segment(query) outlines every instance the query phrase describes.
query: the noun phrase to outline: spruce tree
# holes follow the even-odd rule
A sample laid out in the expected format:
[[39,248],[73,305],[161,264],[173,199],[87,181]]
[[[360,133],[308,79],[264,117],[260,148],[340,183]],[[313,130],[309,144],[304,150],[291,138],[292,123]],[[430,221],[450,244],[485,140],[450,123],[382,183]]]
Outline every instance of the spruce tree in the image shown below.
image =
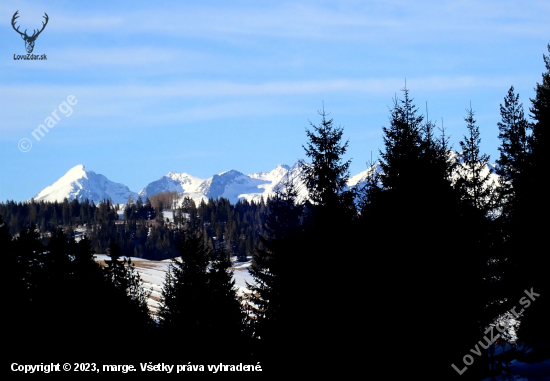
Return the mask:
[[211,263],[208,270],[208,287],[209,297],[208,306],[211,308],[208,314],[209,322],[209,329],[206,336],[210,341],[212,346],[215,346],[218,350],[236,355],[243,355],[243,350],[251,351],[245,346],[249,344],[246,340],[246,330],[245,323],[246,315],[242,304],[237,294],[237,290],[233,276],[233,272],[230,268],[231,264],[228,253],[227,255],[222,246],[219,250],[212,252]]
[[208,298],[209,298],[207,269],[209,264],[210,250],[204,245],[199,236],[191,235],[182,230],[177,246],[181,258],[173,258],[166,275],[162,293],[162,300],[159,309],[159,322],[164,340],[184,340],[188,343],[189,355],[193,349],[201,353],[205,350],[203,337],[208,331],[209,314]]
[[501,212],[498,222],[503,235],[502,256],[506,263],[505,278],[510,296],[518,294],[518,286],[524,290],[529,271],[524,265],[523,255],[524,242],[530,242],[524,234],[529,232],[524,230],[525,224],[529,224],[528,208],[530,199],[529,160],[531,153],[529,131],[531,126],[524,117],[523,106],[519,102],[519,94],[515,95],[513,85],[504,99],[504,105],[500,105],[501,120],[498,124],[501,143],[499,148],[500,156],[497,162],[496,172],[499,176],[499,204]]
[[468,226],[469,242],[473,243],[469,250],[477,260],[472,267],[472,282],[476,282],[481,305],[488,307],[479,309],[480,328],[489,325],[498,314],[504,312],[501,301],[506,297],[502,285],[502,267],[505,261],[502,255],[499,243],[501,239],[499,235],[498,225],[495,221],[497,215],[497,184],[490,178],[493,171],[489,164],[489,155],[480,153],[480,145],[481,141],[479,129],[474,118],[474,112],[470,106],[464,119],[467,125],[467,133],[460,142],[462,152],[458,155],[461,162],[456,172],[457,177],[455,186],[459,191],[462,205],[461,212],[462,221]]
[[460,157],[462,165],[458,168],[459,178],[456,185],[459,188],[462,195],[462,199],[481,211],[486,215],[490,214],[495,206],[495,185],[491,178],[492,170],[489,165],[489,155],[480,153],[480,145],[481,141],[479,129],[474,118],[474,112],[470,106],[464,119],[467,125],[467,133],[460,142],[462,151]]
[[[300,233],[293,239],[292,264],[289,277],[296,285],[300,284],[300,294],[307,299],[307,308],[303,309],[297,298],[290,298],[290,308],[286,310],[286,316],[301,310],[302,322],[299,328],[299,335],[294,329],[288,329],[298,338],[294,346],[296,361],[305,361],[315,358],[323,360],[330,351],[330,346],[348,347],[347,339],[353,330],[360,337],[361,328],[353,324],[341,326],[334,323],[342,319],[341,311],[334,304],[348,305],[352,304],[359,286],[359,277],[355,277],[353,272],[347,275],[332,272],[328,282],[326,273],[332,263],[343,263],[352,256],[357,247],[352,230],[352,222],[356,215],[354,190],[347,189],[350,160],[344,161],[343,157],[347,150],[348,142],[343,140],[343,127],[334,127],[332,119],[327,119],[327,115],[323,109],[320,113],[322,123],[318,126],[311,124],[314,131],[307,131],[308,142],[304,147],[305,153],[311,160],[311,164],[303,166],[303,178],[309,197],[303,204]],[[342,294],[333,284],[347,284],[350,292]],[[308,352],[312,355],[308,360],[302,356]]]
[[548,135],[550,130],[550,44],[547,45],[549,56],[543,55],[546,71],[542,75],[542,83],[537,83],[535,90],[535,98],[531,100],[531,109],[530,107],[531,116],[534,121],[532,128],[532,135],[530,143],[532,154],[531,162],[534,167],[534,171],[533,176],[548,163],[547,156],[549,141]]
[[113,285],[117,288],[126,291],[128,286],[127,284],[125,262],[121,257],[121,253],[120,248],[116,242],[113,239],[110,244],[108,249],[107,254],[110,257],[104,261],[106,265],[105,270],[106,276]]
[[[109,246],[108,254],[110,259],[105,260],[106,267],[104,269],[105,276],[108,286],[108,293],[105,299],[106,304],[109,305],[113,313],[120,322],[124,322],[127,327],[143,334],[144,341],[148,340],[152,323],[148,306],[148,301],[151,291],[145,289],[141,278],[130,258],[121,258],[121,253],[118,245],[113,240]],[[138,337],[134,336],[132,339],[137,343]]]
[[299,267],[300,262],[299,257],[305,255],[300,249],[301,231],[300,220],[303,207],[296,203],[297,192],[294,184],[285,178],[282,186],[277,188],[273,197],[268,198],[266,215],[263,228],[264,232],[260,237],[263,248],[258,248],[254,251],[252,265],[248,270],[254,280],[253,284],[246,284],[252,293],[246,297],[250,324],[254,338],[257,339],[255,346],[259,348],[260,352],[268,357],[275,356],[288,340],[300,340],[303,333],[299,330],[306,327],[294,324],[295,319],[293,306],[301,299],[293,292],[294,287],[298,287],[298,282],[304,285],[308,278],[297,279],[297,272],[305,275]]
[[[392,376],[408,375],[423,359],[430,358],[431,372],[447,379],[458,376],[451,366],[452,362],[458,363],[474,342],[482,336],[479,324],[478,274],[473,274],[476,260],[470,248],[474,247],[464,219],[459,193],[453,188],[450,180],[451,166],[446,138],[434,139],[433,134],[434,125],[419,114],[407,89],[403,88],[403,99],[394,99],[393,107],[390,111],[389,126],[383,126],[385,148],[380,151],[381,174],[370,181],[372,189],[366,194],[373,199],[365,200],[355,236],[360,238],[361,271],[365,284],[361,289],[365,290],[365,304],[371,312],[362,319],[367,329],[362,333],[375,343],[379,353],[395,353],[395,347],[410,345],[410,350],[400,351],[396,358],[380,355],[380,362],[386,367],[398,362],[401,368]],[[452,332],[453,344],[441,352],[441,339],[443,332]],[[418,335],[415,340],[410,335],[413,330]]]
[[306,154],[311,160],[311,164],[303,166],[303,177],[311,200],[313,204],[320,207],[319,210],[322,210],[334,212],[342,207],[352,207],[349,204],[350,198],[345,196],[350,192],[344,192],[349,178],[349,170],[350,160],[344,162],[342,158],[346,151],[348,146],[348,141],[342,143],[343,128],[333,126],[333,119],[327,119],[328,114],[323,110],[317,112],[321,115],[321,124],[318,126],[310,122],[313,131],[306,129],[306,134],[308,138],[307,147],[303,146]]
[[514,207],[515,197],[521,197],[525,187],[525,173],[527,169],[529,152],[530,148],[528,144],[530,125],[526,120],[524,116],[523,106],[519,102],[519,94],[515,95],[513,85],[509,90],[507,95],[504,99],[504,106],[500,104],[500,110],[502,121],[498,122],[499,132],[499,138],[502,144],[499,148],[500,156],[497,162],[497,173],[500,177],[500,188],[504,216],[509,219],[515,218],[509,214],[518,210]]
[[[531,100],[532,133],[528,138],[528,165],[523,175],[524,191],[515,193],[513,197],[515,210],[513,224],[515,228],[509,240],[516,243],[512,247],[516,268],[512,285],[515,285],[513,300],[524,296],[524,290],[532,290],[539,295],[524,312],[518,334],[519,339],[530,345],[546,345],[546,349],[550,343],[550,331],[548,324],[550,317],[550,285],[548,281],[547,270],[550,266],[550,257],[543,248],[546,246],[547,223],[544,221],[550,212],[548,204],[545,200],[548,194],[545,174],[549,164],[548,155],[550,147],[548,135],[550,130],[550,55],[542,55],[546,70],[542,75],[542,82],[535,85],[535,98]],[[550,43],[547,47],[550,53]]]
[[414,172],[415,167],[420,167],[420,161],[422,150],[422,140],[421,133],[423,116],[417,114],[418,110],[413,104],[413,100],[409,96],[409,90],[404,87],[404,100],[394,98],[394,105],[391,111],[389,127],[383,127],[385,151],[380,151],[381,161],[380,163],[382,171],[381,180],[384,188],[399,191],[403,188],[412,188]]

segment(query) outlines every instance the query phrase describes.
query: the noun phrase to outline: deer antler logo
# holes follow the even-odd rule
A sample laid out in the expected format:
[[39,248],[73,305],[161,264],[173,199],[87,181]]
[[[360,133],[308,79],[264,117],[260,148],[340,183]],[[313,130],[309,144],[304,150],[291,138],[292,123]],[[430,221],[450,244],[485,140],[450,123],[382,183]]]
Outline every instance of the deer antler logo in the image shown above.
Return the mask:
[[35,29],[34,32],[32,36],[28,36],[26,33],[27,29],[23,34],[19,30],[19,25],[16,29],[15,25],[16,21],[15,20],[20,16],[17,16],[18,12],[17,10],[16,12],[13,16],[12,21],[12,26],[16,32],[18,32],[25,41],[25,47],[27,51],[27,53],[32,53],[36,39],[44,29],[46,26],[48,22],[49,18],[47,14],[45,12],[45,16],[42,17],[45,18],[45,22],[43,22],[43,25],[41,30],[37,32]]

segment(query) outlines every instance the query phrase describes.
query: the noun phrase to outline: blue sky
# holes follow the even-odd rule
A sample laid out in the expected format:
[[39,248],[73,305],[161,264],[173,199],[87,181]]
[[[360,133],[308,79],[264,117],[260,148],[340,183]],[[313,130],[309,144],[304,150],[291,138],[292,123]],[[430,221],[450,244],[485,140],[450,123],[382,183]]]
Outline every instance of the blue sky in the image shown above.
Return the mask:
[[[464,117],[471,101],[482,136],[482,150],[497,159],[499,106],[512,84],[527,112],[544,68],[542,57],[550,40],[549,1],[288,1],[131,1],[57,2],[1,0],[0,15],[0,200],[22,201],[32,197],[78,163],[136,191],[173,170],[205,178],[232,168],[247,173],[272,170],[279,163],[291,164],[304,157],[305,129],[321,120],[317,112],[323,105],[350,143],[346,159],[352,159],[351,175],[366,169],[366,162],[383,147],[382,126],[388,125],[389,107],[406,82],[415,103],[424,115],[427,101],[430,118],[440,127],[442,119],[455,149],[465,130]],[[25,44],[9,23],[17,10],[20,31],[40,28],[46,11],[50,22],[37,39],[33,54],[47,54],[47,60],[28,61],[14,60],[14,55],[25,55]],[[31,134],[55,109],[60,121],[38,141]],[[27,153],[20,150],[17,143],[26,137],[33,145]],[[72,95],[77,99],[70,113],[61,103]]]

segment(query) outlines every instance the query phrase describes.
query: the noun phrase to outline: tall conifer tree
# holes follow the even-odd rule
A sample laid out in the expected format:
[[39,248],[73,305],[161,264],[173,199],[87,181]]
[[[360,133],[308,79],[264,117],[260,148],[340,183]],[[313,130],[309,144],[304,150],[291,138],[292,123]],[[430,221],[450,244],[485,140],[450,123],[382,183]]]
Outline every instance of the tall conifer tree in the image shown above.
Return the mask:
[[[550,345],[550,329],[548,323],[550,319],[550,286],[546,269],[550,268],[550,257],[543,248],[547,246],[547,238],[548,224],[545,219],[550,213],[550,208],[546,200],[548,193],[545,174],[549,167],[548,153],[550,149],[549,137],[550,125],[550,55],[543,55],[546,70],[542,75],[542,82],[535,85],[535,98],[531,100],[532,133],[528,138],[527,160],[528,164],[522,176],[523,187],[513,185],[514,197],[513,230],[510,238],[514,261],[517,265],[511,285],[515,285],[513,300],[522,297],[525,289],[532,290],[539,295],[525,311],[518,333],[520,339],[531,345]],[[547,47],[550,53],[550,43]]]
[[486,215],[490,213],[495,206],[495,184],[491,180],[492,169],[489,165],[489,155],[480,153],[480,147],[481,139],[479,129],[474,118],[474,112],[470,106],[464,119],[467,125],[467,133],[460,142],[462,152],[460,156],[462,163],[458,170],[459,174],[459,178],[457,185],[462,194],[462,199],[469,203],[474,207],[481,211]]
[[339,210],[352,209],[350,193],[345,191],[349,175],[349,167],[351,160],[343,161],[342,157],[347,150],[348,141],[342,142],[343,128],[333,126],[333,119],[328,119],[324,109],[318,112],[321,116],[321,124],[318,126],[311,123],[313,130],[306,130],[308,142],[304,149],[306,154],[311,160],[311,164],[303,166],[303,177],[313,205],[319,206],[318,210],[332,214]]
[[210,251],[202,242],[200,237],[195,235],[189,235],[183,230],[177,245],[181,258],[173,258],[166,276],[162,292],[162,300],[159,310],[159,322],[165,338],[170,341],[174,339],[179,340],[185,340],[188,344],[189,354],[195,349],[201,353],[206,348],[202,347],[203,337],[208,331],[209,314],[208,297],[209,297],[207,268],[209,263]]
[[[476,260],[467,248],[472,248],[461,209],[459,193],[453,189],[450,179],[451,167],[446,140],[433,138],[433,124],[420,115],[406,87],[401,100],[395,98],[388,125],[383,127],[385,148],[381,152],[380,190],[372,180],[375,189],[367,194],[373,200],[367,200],[361,215],[364,236],[363,255],[369,258],[365,261],[366,283],[366,303],[374,311],[365,320],[370,327],[377,327],[369,335],[381,353],[394,352],[395,346],[411,344],[411,351],[404,351],[397,361],[406,375],[424,358],[430,358],[433,373],[449,379],[457,375],[450,364],[460,360],[482,331],[479,327],[479,302],[476,294],[479,282],[468,277]],[[440,348],[442,332],[446,332],[452,326],[455,343],[443,353]],[[413,327],[418,336],[413,340],[407,327]],[[461,241],[461,246],[448,243]],[[398,369],[394,378],[400,378]],[[388,358],[387,367],[393,362]]]
[[274,196],[268,199],[263,233],[261,239],[264,249],[256,248],[253,257],[253,261],[249,271],[254,280],[254,284],[247,284],[252,293],[247,297],[249,320],[255,338],[261,341],[255,345],[260,348],[261,353],[274,355],[289,340],[298,339],[301,334],[294,323],[296,317],[292,313],[292,305],[296,302],[297,298],[293,291],[297,284],[297,280],[293,271],[300,256],[305,254],[300,252],[299,240],[300,236],[300,219],[303,207],[296,203],[297,192],[293,183],[286,178],[282,186],[277,188]]

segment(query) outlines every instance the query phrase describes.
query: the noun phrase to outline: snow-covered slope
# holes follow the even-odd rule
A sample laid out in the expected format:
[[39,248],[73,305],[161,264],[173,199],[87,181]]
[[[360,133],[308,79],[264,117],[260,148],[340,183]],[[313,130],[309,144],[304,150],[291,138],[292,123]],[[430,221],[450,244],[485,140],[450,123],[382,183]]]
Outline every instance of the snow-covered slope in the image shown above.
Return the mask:
[[258,186],[257,191],[241,195],[243,197],[249,201],[259,201],[262,196],[265,200],[266,198],[274,195],[277,188],[282,187],[287,182],[293,183],[298,192],[298,199],[301,200],[308,196],[304,183],[300,176],[303,170],[304,161],[300,160],[291,167],[284,164],[279,164],[276,168],[269,172],[260,172],[247,175],[251,178],[264,181],[264,183]]
[[77,165],[69,170],[68,172],[53,184],[43,190],[34,197],[34,201],[56,201],[61,202],[65,197],[69,200],[77,199],[80,201],[86,199],[98,203],[103,200],[108,199],[113,203],[126,203],[129,197],[137,198],[137,193],[130,191],[127,186],[119,183],[112,182],[104,176],[88,170],[82,165]]
[[[167,270],[172,261],[169,259],[161,261],[148,260],[139,258],[131,257],[130,259],[141,277],[143,281],[143,287],[152,291],[148,301],[149,310],[154,314],[158,313],[159,302],[162,297],[162,289],[164,285]],[[233,261],[232,268],[238,297],[251,292],[246,284],[255,284],[254,280],[248,271],[248,266],[249,268],[252,262],[239,262]],[[105,260],[110,258],[104,254],[95,254],[94,256],[96,261],[103,264]]]
[[348,187],[359,187],[364,183],[365,183],[369,176],[375,173],[376,173],[380,174],[382,171],[379,163],[377,163],[356,175],[350,177],[347,183]]

